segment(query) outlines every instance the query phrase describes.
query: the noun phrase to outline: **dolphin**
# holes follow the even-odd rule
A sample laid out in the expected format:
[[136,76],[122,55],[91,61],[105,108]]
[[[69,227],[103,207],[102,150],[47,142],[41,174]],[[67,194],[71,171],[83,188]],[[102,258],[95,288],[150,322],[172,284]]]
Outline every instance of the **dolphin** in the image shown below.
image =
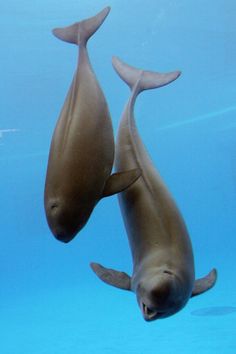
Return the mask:
[[140,178],[131,186],[118,196],[119,202],[130,244],[133,262],[133,272],[132,277],[125,273],[106,268],[97,263],[91,263],[91,267],[100,279],[109,284],[122,289],[131,290],[136,294],[139,306],[146,321],[165,318],[176,313],[184,307],[189,298],[207,291],[216,283],[216,270],[214,269],[204,278],[195,280],[194,261],[191,243],[184,221],[173,199],[151,161],[139,136],[134,119],[134,104],[139,93],[143,90],[157,88],[169,84],[180,76],[179,71],[163,74],[137,69],[126,64],[117,58],[113,58],[113,65],[118,74],[130,87],[132,92],[123,114],[119,128],[116,150],[115,164],[117,169],[130,169],[139,168],[142,173]]
[[136,170],[119,173],[111,174],[114,160],[114,139],[112,125],[108,107],[104,96],[91,66],[86,46],[88,40],[101,25],[110,11],[109,6],[95,16],[67,27],[54,29],[53,34],[61,40],[78,45],[79,51],[77,68],[54,132],[51,143],[45,184],[44,201],[47,222],[54,236],[59,240],[65,242],[71,241],[87,222],[95,206],[101,198],[122,191],[139,177],[140,172]]

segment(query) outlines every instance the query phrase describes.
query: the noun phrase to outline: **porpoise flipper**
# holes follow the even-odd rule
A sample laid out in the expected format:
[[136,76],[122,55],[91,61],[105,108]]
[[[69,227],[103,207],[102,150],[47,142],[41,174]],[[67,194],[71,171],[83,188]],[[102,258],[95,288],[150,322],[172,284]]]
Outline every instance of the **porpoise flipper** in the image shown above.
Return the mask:
[[112,195],[123,191],[135,182],[141,175],[141,170],[139,169],[133,169],[128,171],[115,173],[110,176],[106,182],[103,193],[103,197],[107,197]]
[[195,282],[191,297],[193,297],[201,294],[212,288],[215,285],[217,277],[217,273],[216,269],[212,269],[211,272],[204,277],[199,279],[195,280]]
[[106,268],[101,265],[97,263],[91,263],[90,265],[92,269],[101,280],[106,283],[112,286],[125,290],[131,290],[131,277],[127,274],[123,272],[118,271],[111,269]]

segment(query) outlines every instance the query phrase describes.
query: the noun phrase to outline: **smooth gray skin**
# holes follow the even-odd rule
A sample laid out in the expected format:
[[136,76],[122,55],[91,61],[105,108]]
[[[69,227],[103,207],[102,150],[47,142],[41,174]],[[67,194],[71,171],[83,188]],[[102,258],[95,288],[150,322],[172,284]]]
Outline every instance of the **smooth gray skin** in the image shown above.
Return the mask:
[[88,40],[103,22],[111,8],[104,8],[98,15],[65,28],[53,30],[54,35],[67,42],[79,45],[80,49],[77,68],[52,138],[46,180],[44,201],[47,220],[51,231],[58,240],[68,243],[81,230],[88,220],[94,207],[101,198],[121,191],[137,179],[141,172],[136,170],[124,173],[118,173],[110,176],[114,160],[114,141],[112,125],[108,108],[105,98],[91,66],[86,46]]
[[134,106],[137,95],[143,90],[163,86],[173,81],[179,76],[181,72],[174,72],[166,74],[147,72],[133,68],[122,62],[117,58],[113,58],[113,66],[124,81],[130,86],[132,93],[124,112],[120,123],[116,149],[116,155],[115,164],[117,169],[132,169],[139,168],[142,172],[141,177],[131,186],[118,196],[121,210],[129,239],[133,261],[133,274],[131,278],[125,273],[106,268],[96,263],[91,264],[93,270],[105,283],[124,289],[134,291],[145,320],[149,321],[167,317],[174,314],[184,307],[190,297],[201,293],[212,287],[216,280],[216,272],[214,268],[205,278],[195,281],[194,262],[191,242],[183,219],[175,203],[163,182],[159,174],[155,169],[138,134],[134,119]]

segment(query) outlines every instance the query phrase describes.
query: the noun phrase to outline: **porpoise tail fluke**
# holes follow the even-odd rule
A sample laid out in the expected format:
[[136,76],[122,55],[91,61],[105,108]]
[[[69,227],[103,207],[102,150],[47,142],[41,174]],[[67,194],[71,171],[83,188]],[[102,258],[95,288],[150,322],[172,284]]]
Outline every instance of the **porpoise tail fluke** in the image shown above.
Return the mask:
[[95,33],[104,21],[110,11],[110,7],[107,7],[104,9],[95,16],[74,24],[70,26],[62,28],[57,28],[53,30],[53,34],[58,38],[66,42],[72,43],[78,45],[83,43],[86,44],[86,43],[91,36]]
[[112,63],[114,68],[123,81],[125,81],[132,90],[135,86],[138,93],[144,90],[158,88],[166,85],[177,79],[181,73],[180,71],[176,71],[168,73],[161,73],[149,71],[145,71],[140,69],[135,68],[125,63],[118,58],[113,56]]

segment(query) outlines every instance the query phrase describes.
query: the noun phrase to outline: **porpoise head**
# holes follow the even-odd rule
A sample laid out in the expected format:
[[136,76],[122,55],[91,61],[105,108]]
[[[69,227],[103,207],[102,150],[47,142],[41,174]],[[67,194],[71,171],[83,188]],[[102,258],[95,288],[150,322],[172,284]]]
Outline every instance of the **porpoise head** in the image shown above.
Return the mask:
[[147,275],[140,280],[137,286],[136,291],[137,300],[143,315],[144,319],[147,321],[152,321],[156,319],[160,319],[168,317],[174,314],[180,310],[184,306],[187,301],[183,288],[180,281],[176,275],[170,270],[166,269],[161,271],[156,274]]
[[91,213],[91,208],[85,208],[84,207],[82,211],[78,201],[75,206],[73,202],[69,203],[64,203],[63,201],[51,200],[46,203],[46,208],[45,206],[46,211],[47,221],[51,231],[57,240],[67,243],[71,241],[76,235],[85,225]]

